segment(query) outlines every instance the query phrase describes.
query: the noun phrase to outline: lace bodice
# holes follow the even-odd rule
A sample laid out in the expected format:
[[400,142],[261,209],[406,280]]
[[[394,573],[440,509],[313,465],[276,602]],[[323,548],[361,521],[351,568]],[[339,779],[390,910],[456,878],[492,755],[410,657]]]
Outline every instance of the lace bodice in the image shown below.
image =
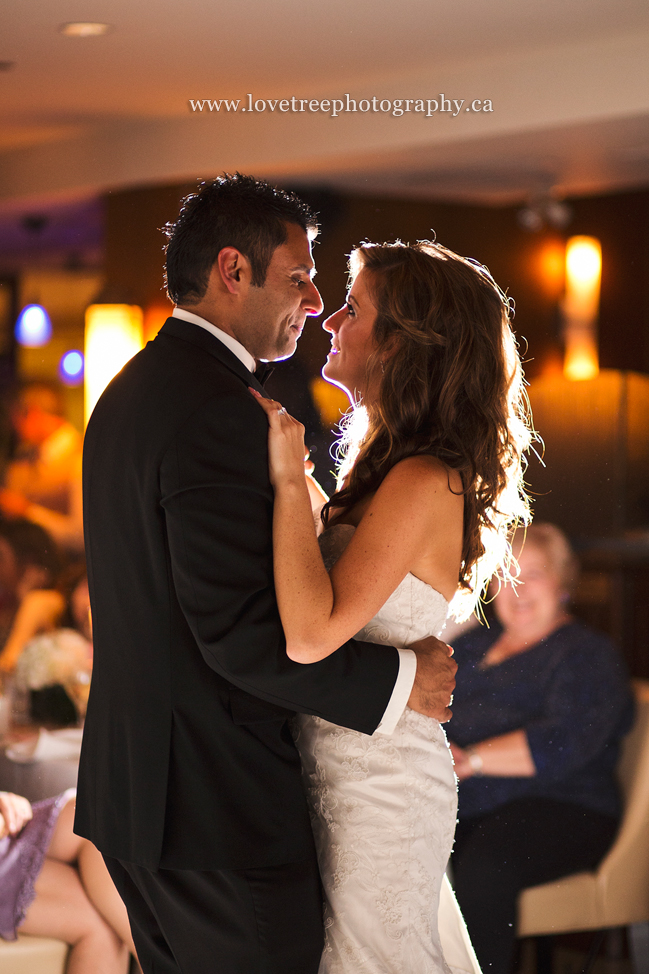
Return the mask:
[[[429,635],[439,635],[445,624],[449,609],[448,603],[441,594],[419,578],[409,572],[379,611],[355,637],[359,640],[404,648]],[[352,525],[341,524],[328,527],[319,538],[320,546],[327,571],[331,569],[350,541],[355,529]]]

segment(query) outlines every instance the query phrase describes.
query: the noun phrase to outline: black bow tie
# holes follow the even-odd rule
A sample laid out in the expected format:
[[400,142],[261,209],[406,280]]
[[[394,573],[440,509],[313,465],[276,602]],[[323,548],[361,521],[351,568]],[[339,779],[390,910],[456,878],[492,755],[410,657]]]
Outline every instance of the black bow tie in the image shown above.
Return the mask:
[[269,363],[261,362],[258,366],[254,374],[259,383],[263,386],[273,372],[275,367]]

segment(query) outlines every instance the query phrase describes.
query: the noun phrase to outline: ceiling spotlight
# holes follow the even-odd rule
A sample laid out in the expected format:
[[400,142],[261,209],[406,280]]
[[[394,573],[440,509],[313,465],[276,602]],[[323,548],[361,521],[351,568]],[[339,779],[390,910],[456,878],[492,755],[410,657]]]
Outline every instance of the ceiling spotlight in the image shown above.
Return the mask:
[[529,232],[537,232],[547,225],[559,230],[563,229],[571,222],[573,214],[572,208],[566,203],[551,197],[536,197],[516,213],[517,221],[521,227]]
[[70,37],[92,37],[105,35],[111,31],[112,26],[106,23],[90,22],[70,22],[61,25],[58,29],[60,33]]
[[573,214],[572,208],[567,204],[558,200],[551,199],[546,203],[545,212],[545,218],[550,225],[558,229],[563,229],[571,222]]
[[536,207],[528,206],[517,212],[517,221],[522,228],[530,232],[538,232],[542,227],[544,222],[542,215]]

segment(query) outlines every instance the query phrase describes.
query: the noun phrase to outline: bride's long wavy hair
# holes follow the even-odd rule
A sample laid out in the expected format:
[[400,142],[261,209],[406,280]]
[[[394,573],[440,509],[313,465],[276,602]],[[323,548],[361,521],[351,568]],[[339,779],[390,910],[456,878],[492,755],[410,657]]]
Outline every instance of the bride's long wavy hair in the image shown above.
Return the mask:
[[495,571],[509,579],[514,571],[508,537],[512,526],[530,520],[529,502],[523,486],[524,452],[533,438],[518,349],[511,327],[512,305],[485,268],[435,243],[421,241],[411,246],[399,242],[382,244],[362,243],[350,256],[349,269],[351,281],[364,269],[377,314],[374,330],[375,345],[368,357],[367,375],[379,392],[369,402],[356,404],[340,426],[338,488],[323,510],[323,522],[350,509],[362,498],[376,490],[390,469],[403,458],[424,454],[435,456],[462,476],[464,499],[464,527],[462,559],[453,611],[457,618],[466,618],[477,605]]

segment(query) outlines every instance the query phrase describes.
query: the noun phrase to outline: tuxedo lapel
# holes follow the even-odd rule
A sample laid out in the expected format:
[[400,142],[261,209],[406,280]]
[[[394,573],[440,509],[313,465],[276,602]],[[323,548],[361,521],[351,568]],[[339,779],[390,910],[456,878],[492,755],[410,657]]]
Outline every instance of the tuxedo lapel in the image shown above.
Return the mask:
[[263,387],[255,375],[249,371],[234,353],[229,349],[213,334],[200,326],[179,318],[169,317],[161,328],[159,333],[161,336],[177,338],[197,346],[215,358],[248,385],[266,396]]

